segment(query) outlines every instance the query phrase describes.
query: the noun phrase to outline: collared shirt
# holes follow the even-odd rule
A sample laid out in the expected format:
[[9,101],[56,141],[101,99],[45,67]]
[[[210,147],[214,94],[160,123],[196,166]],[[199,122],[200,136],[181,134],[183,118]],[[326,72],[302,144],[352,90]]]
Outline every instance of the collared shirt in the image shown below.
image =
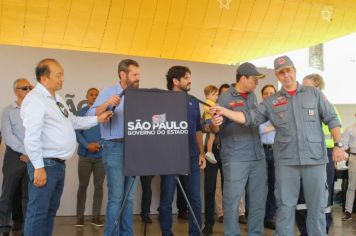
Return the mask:
[[258,125],[268,120],[270,120],[276,130],[276,135],[273,149],[276,163],[282,165],[312,165],[328,163],[328,159],[325,144],[324,134],[321,127],[323,123],[327,124],[330,130],[341,125],[333,107],[323,94],[315,88],[298,84],[297,92],[294,96],[290,96],[284,88],[261,103],[256,109],[244,112],[246,119],[246,125]]
[[[109,122],[103,123],[101,125],[101,139],[108,140],[122,138],[124,137],[124,115],[123,111],[124,103],[124,96],[122,96],[119,106],[115,108],[113,116]],[[103,104],[113,96],[121,94],[123,90],[119,82],[118,84],[110,87],[105,88],[101,91],[96,99],[95,103],[93,105],[89,110],[87,114],[90,115],[94,115],[96,108]],[[111,105],[108,109],[112,109]]]
[[190,155],[191,157],[200,155],[199,154],[199,152],[197,144],[196,132],[201,131],[202,131],[200,119],[201,119],[199,105],[198,101],[190,96],[188,98],[188,109],[187,107],[188,113],[188,131],[189,137]]
[[25,132],[22,122],[23,124],[20,114],[20,108],[14,101],[14,103],[8,106],[4,109],[1,121],[3,139],[4,139],[5,144],[15,151],[23,154],[26,155],[26,153],[24,145],[24,140]]
[[[75,131],[78,144],[79,144],[77,152],[79,156],[90,157],[95,158],[99,158],[102,156],[102,152],[101,148],[100,151],[96,152],[90,152],[87,148],[88,144],[92,142],[96,142],[100,144],[101,144],[100,124],[86,130],[77,130]],[[87,111],[89,110],[89,109],[88,105],[77,112],[76,116],[86,116]]]
[[276,133],[275,130],[268,132],[265,131],[265,130],[267,127],[272,125],[270,121],[267,121],[259,126],[259,130],[262,143],[265,144],[270,145],[274,144],[275,134]]
[[356,124],[351,125],[353,126],[348,127],[345,131],[342,136],[342,140],[346,147],[346,148],[350,148],[350,152],[352,153],[356,153]]
[[[24,142],[26,151],[35,169],[44,167],[43,158],[59,158],[64,160],[72,157],[76,147],[76,138],[74,129],[86,129],[97,125],[97,117],[76,117],[69,112],[69,109],[63,99],[57,94],[53,97],[43,85],[38,82],[35,87],[25,98],[21,107],[21,115],[25,129],[25,137]],[[63,113],[57,104],[57,101],[63,105]],[[63,114],[64,112],[68,114],[68,118]]]
[[[220,132],[221,144],[220,152],[222,161],[248,161],[259,160],[265,157],[264,150],[260,139],[258,127],[251,127],[240,124],[237,123],[225,118]],[[236,111],[248,111],[256,108],[257,104],[257,99],[254,93],[249,93],[247,99],[241,96],[241,95],[235,88],[231,86],[228,91],[224,93],[219,97],[218,104],[226,108]]]

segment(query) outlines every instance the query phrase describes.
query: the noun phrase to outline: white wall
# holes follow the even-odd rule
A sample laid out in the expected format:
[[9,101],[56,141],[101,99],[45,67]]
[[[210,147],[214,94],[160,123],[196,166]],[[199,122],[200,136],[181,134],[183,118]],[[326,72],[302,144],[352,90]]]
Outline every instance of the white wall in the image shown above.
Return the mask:
[[356,105],[354,104],[337,104],[336,107],[341,117],[342,121],[343,130],[352,125],[356,122],[356,116],[355,118],[356,110]]
[[[202,63],[126,56],[120,55],[104,54],[70,51],[23,47],[0,46],[0,69],[1,73],[0,86],[0,95],[1,93],[0,106],[1,110],[15,99],[12,90],[12,83],[16,78],[23,77],[28,78],[31,82],[35,84],[35,78],[34,69],[38,61],[44,58],[49,57],[57,59],[62,65],[65,71],[65,77],[64,88],[60,93],[64,98],[67,95],[75,95],[72,99],[75,105],[84,99],[85,92],[90,87],[102,88],[117,82],[117,65],[120,60],[126,58],[131,58],[135,59],[140,63],[141,75],[141,81],[140,86],[143,88],[166,88],[165,75],[169,67],[176,65],[186,65],[192,70],[192,87],[191,94],[201,99],[204,99],[203,88],[208,84],[215,84],[217,87],[223,83],[233,83],[235,79],[236,67],[232,66]],[[76,193],[78,185],[77,168],[77,154],[72,159],[67,162],[65,186],[58,215],[75,215],[76,203]],[[151,208],[152,212],[156,212],[159,198],[159,177],[155,177],[153,187],[153,200]],[[256,95],[260,98],[260,90],[264,84],[272,84],[276,85],[276,81],[273,77],[271,70],[261,69],[262,72],[267,74],[267,79],[262,80],[256,91]],[[90,183],[87,196],[86,214],[91,214],[91,210],[93,187]],[[139,187],[136,196],[135,213],[140,212],[141,187]],[[103,214],[105,211],[107,193],[106,187],[104,193]],[[4,150],[4,146],[2,143],[0,151],[0,160],[3,160]],[[2,161],[0,161],[0,168],[2,168]],[[2,182],[2,175],[0,175],[0,182]]]

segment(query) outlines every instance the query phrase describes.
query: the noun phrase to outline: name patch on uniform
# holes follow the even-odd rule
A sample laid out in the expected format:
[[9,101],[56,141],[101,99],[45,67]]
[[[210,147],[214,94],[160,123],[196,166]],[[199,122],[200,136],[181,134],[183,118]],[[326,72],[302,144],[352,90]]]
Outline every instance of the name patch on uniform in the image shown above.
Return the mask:
[[231,102],[229,102],[230,107],[233,108],[241,107],[245,106],[245,104],[243,100],[239,99]]
[[281,106],[288,104],[288,101],[286,97],[282,96],[278,96],[277,99],[272,101],[272,107],[276,107]]

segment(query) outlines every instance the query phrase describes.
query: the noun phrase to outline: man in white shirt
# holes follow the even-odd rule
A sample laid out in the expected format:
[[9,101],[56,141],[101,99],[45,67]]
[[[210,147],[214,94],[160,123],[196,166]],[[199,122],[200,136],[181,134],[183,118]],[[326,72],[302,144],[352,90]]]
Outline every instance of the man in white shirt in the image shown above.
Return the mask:
[[93,116],[89,117],[76,117],[70,113],[68,108],[63,100],[56,92],[61,89],[64,79],[64,71],[61,65],[54,59],[47,58],[40,61],[37,65],[35,70],[38,83],[35,87],[26,97],[21,106],[21,115],[25,129],[25,136],[24,143],[27,154],[30,160],[28,167],[28,172],[30,180],[29,187],[29,199],[25,223],[24,232],[24,236],[46,236],[51,235],[53,227],[54,218],[59,207],[61,195],[64,187],[65,167],[65,160],[70,159],[76,149],[76,138],[74,129],[87,129],[97,125],[98,122],[105,122],[111,117],[112,112],[108,111],[104,112],[97,117]]
[[345,150],[349,148],[350,152],[350,154],[348,162],[348,187],[346,195],[345,212],[342,218],[343,221],[350,220],[352,219],[352,215],[355,196],[356,184],[356,123],[346,129],[342,136],[343,142],[345,146]]

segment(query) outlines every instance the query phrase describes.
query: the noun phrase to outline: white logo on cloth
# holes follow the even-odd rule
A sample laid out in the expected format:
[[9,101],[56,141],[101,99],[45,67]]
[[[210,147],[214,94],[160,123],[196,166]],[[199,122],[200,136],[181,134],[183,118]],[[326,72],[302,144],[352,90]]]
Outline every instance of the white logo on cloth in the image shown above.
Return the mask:
[[152,116],[152,123],[154,124],[166,122],[166,114],[164,113],[162,114],[157,114]]
[[146,121],[139,119],[134,120],[136,121],[129,121],[127,124],[127,135],[137,135],[141,136],[146,135],[175,135],[188,134],[188,123],[185,121],[178,121],[174,120],[170,121],[167,121],[166,113],[161,114],[156,114],[152,115],[152,121]]
[[315,114],[314,110],[309,110],[308,112],[309,116],[314,116]]

